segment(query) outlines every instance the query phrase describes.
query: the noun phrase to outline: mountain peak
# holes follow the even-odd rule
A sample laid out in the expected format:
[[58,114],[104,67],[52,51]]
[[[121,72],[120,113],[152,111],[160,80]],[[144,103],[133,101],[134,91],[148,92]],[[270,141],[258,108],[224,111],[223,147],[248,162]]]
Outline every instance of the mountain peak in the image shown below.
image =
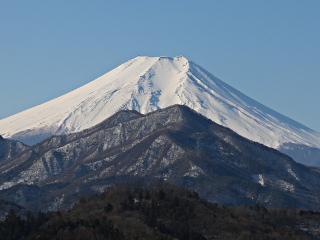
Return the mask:
[[163,56],[144,56],[140,55],[128,61],[130,61],[134,59],[146,59],[150,58],[163,59],[175,60],[175,59],[179,60],[181,59],[188,60],[187,58],[182,55],[176,56],[177,57]]
[[165,67],[175,67],[180,69],[182,66],[184,67],[188,66],[186,67],[190,66],[188,65],[191,61],[185,57],[181,55],[180,56],[172,57],[174,58],[167,56],[159,56],[155,57],[147,56],[139,56],[132,59],[123,64],[125,66],[130,65],[134,63],[144,65],[142,64],[148,65],[150,64],[149,68],[155,68],[159,67],[158,64],[167,64],[169,65]]

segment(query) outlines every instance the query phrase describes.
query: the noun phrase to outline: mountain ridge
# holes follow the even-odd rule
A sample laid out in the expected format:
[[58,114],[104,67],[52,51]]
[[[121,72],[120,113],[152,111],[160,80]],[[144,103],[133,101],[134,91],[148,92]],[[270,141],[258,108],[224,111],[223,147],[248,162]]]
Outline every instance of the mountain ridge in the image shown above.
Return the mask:
[[80,132],[57,136],[53,136],[29,148],[18,155],[0,163],[0,197],[35,210],[39,208],[52,210],[71,206],[77,196],[90,192],[101,193],[107,186],[120,182],[137,178],[141,178],[147,181],[161,179],[197,191],[203,197],[210,201],[233,205],[258,203],[270,206],[274,206],[295,204],[300,207],[318,208],[316,198],[320,196],[320,174],[318,170],[296,163],[287,155],[241,136],[232,130],[219,125],[186,106],[175,105],[143,115],[135,111],[121,111],[94,127]]

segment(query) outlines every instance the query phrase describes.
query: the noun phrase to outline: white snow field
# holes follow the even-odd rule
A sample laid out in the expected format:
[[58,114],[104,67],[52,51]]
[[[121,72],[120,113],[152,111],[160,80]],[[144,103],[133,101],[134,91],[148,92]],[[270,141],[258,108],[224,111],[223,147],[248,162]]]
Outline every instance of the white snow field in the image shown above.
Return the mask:
[[295,121],[280,114],[248,97],[215,77],[200,66],[182,56],[173,58],[167,57],[155,57],[139,56],[129,61],[91,82],[77,89],[57,98],[4,119],[0,120],[0,134],[5,138],[20,140],[28,144],[34,144],[52,135],[63,134],[75,132],[94,126],[113,114],[124,109],[134,109],[144,114],[162,108],[176,104],[186,105],[216,122],[233,130],[241,135],[270,147],[276,148],[285,143],[303,144],[313,147],[320,148],[320,134]]

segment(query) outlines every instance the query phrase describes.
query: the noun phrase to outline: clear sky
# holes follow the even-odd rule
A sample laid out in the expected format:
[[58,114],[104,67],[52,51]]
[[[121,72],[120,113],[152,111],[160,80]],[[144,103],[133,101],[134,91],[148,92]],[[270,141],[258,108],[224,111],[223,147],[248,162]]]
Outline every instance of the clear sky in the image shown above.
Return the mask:
[[161,0],[110,1],[106,0],[83,1],[79,0],[56,0],[52,1],[34,0],[0,1],[0,119],[4,118],[57,97],[91,81],[126,61],[139,55],[156,56],[174,56],[182,55],[197,63],[220,79],[259,102],[319,132],[320,128],[320,7],[320,0],[271,0],[265,1],[249,0],[201,0],[197,1]]

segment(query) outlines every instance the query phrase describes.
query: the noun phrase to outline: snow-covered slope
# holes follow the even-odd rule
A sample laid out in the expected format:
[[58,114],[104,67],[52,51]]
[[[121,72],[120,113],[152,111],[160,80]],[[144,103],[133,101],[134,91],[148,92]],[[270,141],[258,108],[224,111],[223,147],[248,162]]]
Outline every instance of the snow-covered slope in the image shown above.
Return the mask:
[[182,56],[173,58],[165,57],[145,57],[139,56],[129,61],[91,82],[75,90],[55,99],[7,118],[0,120],[0,133],[3,137],[20,140],[26,143],[33,144],[51,135],[75,132],[91,127],[99,123],[119,110],[128,109],[133,109],[142,113],[146,113],[175,104],[187,105],[205,116],[222,125],[230,128],[243,136],[271,147],[276,148],[285,143],[303,144],[313,147],[320,148],[320,134],[274,111],[246,96],[220,80],[193,62]]

